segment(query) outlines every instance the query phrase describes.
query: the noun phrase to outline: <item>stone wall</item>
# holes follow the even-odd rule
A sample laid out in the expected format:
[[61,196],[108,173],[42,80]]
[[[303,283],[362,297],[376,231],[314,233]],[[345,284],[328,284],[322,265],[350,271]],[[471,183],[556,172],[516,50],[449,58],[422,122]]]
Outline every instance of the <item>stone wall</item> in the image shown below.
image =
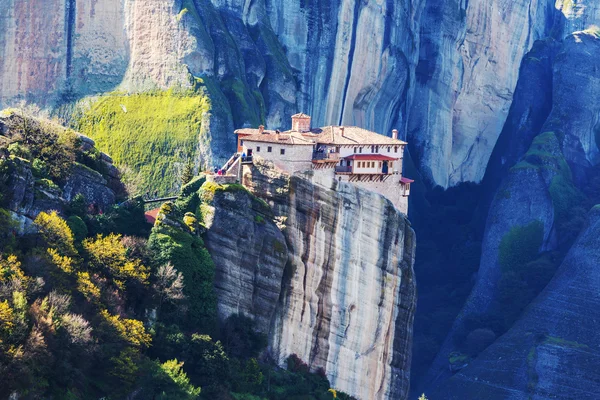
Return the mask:
[[[254,158],[259,158],[273,163],[280,169],[293,173],[312,169],[312,161],[313,147],[310,145],[291,145],[263,142],[252,142],[244,139],[244,151],[247,155],[252,148],[252,154]],[[281,154],[281,149],[285,150],[285,154]],[[272,151],[268,152],[270,146]]]

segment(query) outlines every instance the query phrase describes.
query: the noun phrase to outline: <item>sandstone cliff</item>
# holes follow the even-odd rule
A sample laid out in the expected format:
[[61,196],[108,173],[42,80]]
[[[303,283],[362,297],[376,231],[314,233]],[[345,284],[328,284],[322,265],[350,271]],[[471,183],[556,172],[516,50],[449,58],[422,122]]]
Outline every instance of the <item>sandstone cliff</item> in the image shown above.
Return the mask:
[[598,334],[595,322],[598,318],[598,264],[600,260],[597,243],[600,232],[600,209],[596,206],[589,214],[586,226],[550,283],[510,331],[499,339],[468,366],[442,385],[436,392],[431,394],[431,398],[460,399],[469,398],[504,399],[508,398],[563,399],[581,398],[594,399],[600,391],[598,372],[600,365],[600,355],[598,345]]
[[290,355],[295,354],[310,366],[312,371],[323,369],[333,387],[361,399],[402,399],[408,396],[413,321],[416,291],[413,268],[415,245],[414,233],[404,215],[397,211],[390,202],[376,194],[330,180],[324,181],[315,176],[289,176],[266,165],[259,165],[244,174],[244,182],[255,195],[267,201],[270,207],[241,191],[217,191],[204,215],[208,215],[205,239],[216,266],[216,287],[219,300],[219,313],[222,318],[240,311],[253,317],[269,338],[268,356],[283,366]]
[[235,126],[266,124],[274,128],[287,128],[289,115],[299,110],[311,113],[316,124],[353,124],[385,133],[396,127],[409,142],[419,169],[430,183],[448,186],[465,181],[479,181],[507,117],[519,75],[519,65],[536,40],[551,37],[560,39],[600,21],[600,7],[590,1],[519,0],[483,1],[453,1],[413,0],[406,2],[337,0],[333,2],[261,0],[257,1],[181,0],[141,0],[133,2],[80,0],[26,1],[9,0],[0,4],[0,107],[24,100],[52,107],[116,89],[134,92],[152,89],[192,88],[197,78],[216,82],[209,85],[214,102],[207,131],[215,140],[199,139],[201,146],[211,146],[217,159],[234,149],[226,134]]
[[[538,225],[535,253],[549,252],[546,257],[556,251],[563,253],[568,249],[579,230],[581,216],[597,198],[585,199],[580,190],[585,190],[596,178],[594,166],[598,161],[598,149],[596,133],[598,106],[590,92],[595,90],[598,72],[591,67],[598,56],[600,41],[596,31],[590,30],[571,34],[561,42],[546,40],[536,44],[521,66],[521,77],[512,107],[486,175],[486,188],[493,197],[490,203],[483,240],[481,262],[473,291],[448,336],[426,379],[428,385],[447,387],[446,379],[453,381],[451,369],[469,363],[469,358],[457,357],[467,334],[479,328],[490,329],[501,335],[512,323],[499,330],[493,319],[507,318],[507,310],[514,306],[506,301],[506,282],[514,283],[512,298],[521,296],[533,285],[509,279],[514,272],[507,268],[502,248],[513,235],[524,243]],[[540,264],[523,264],[525,274],[532,273]],[[534,279],[543,289],[548,278],[539,276]],[[519,253],[519,248],[515,247],[510,250],[525,259],[529,256]],[[515,308],[525,308],[532,297]],[[477,364],[481,356],[471,354]],[[558,337],[565,334],[554,331]]]

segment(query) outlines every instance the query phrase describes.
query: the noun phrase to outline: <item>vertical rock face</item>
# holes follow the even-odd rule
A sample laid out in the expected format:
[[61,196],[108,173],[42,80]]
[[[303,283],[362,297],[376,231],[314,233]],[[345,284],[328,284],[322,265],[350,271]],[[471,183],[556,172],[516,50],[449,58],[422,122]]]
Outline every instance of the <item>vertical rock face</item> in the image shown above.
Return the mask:
[[[483,315],[502,315],[501,311],[491,306],[498,301],[499,287],[506,273],[501,264],[501,245],[504,238],[513,230],[539,223],[543,231],[539,251],[559,250],[569,241],[568,236],[573,234],[569,224],[578,223],[577,209],[589,206],[582,203],[582,196],[576,187],[585,187],[594,176],[593,166],[598,164],[597,119],[600,107],[592,93],[598,89],[598,71],[593,67],[599,54],[600,40],[596,31],[589,30],[570,34],[561,43],[551,40],[538,42],[523,62],[520,81],[512,108],[488,171],[488,179],[504,178],[498,186],[491,185],[487,188],[496,192],[490,207],[483,241],[481,261],[476,283],[469,299],[456,321],[425,380],[433,387],[447,388],[460,382],[467,388],[463,373],[452,378],[447,365],[452,353],[459,350],[457,337],[469,329],[466,321],[473,320]],[[465,374],[483,373],[479,379],[487,379],[480,366],[491,363],[487,350],[475,358],[476,369],[467,368]],[[495,349],[493,357],[509,358],[509,340],[502,336],[496,349],[503,348],[504,354]],[[535,342],[548,344],[546,338],[522,341],[510,335],[510,339],[533,347]],[[561,331],[557,328],[552,331],[551,337],[564,337],[569,335],[569,330]],[[510,390],[514,388],[506,381],[498,385]],[[556,353],[556,357],[569,359],[570,355]],[[570,309],[571,304],[562,304],[559,309]],[[522,331],[526,325],[522,322],[516,324]],[[529,144],[529,149],[524,155],[524,147]],[[586,272],[574,269],[573,274]]]
[[[594,1],[538,0],[461,1],[413,0],[404,2],[341,0],[330,1],[234,0],[141,0],[137,1],[53,0],[7,0],[0,5],[0,106],[10,105],[22,99],[50,106],[71,102],[83,96],[121,89],[132,91],[194,86],[196,77],[215,79],[217,84],[210,87],[216,109],[211,119],[211,133],[217,137],[222,130],[263,123],[275,128],[288,128],[288,116],[298,111],[311,113],[317,125],[339,124],[354,125],[385,133],[396,127],[409,142],[421,172],[430,183],[448,187],[464,181],[480,181],[507,116],[517,82],[520,62],[536,40],[550,36],[559,39],[600,21],[600,7]],[[212,142],[213,152],[220,153],[226,141],[218,139]]]
[[413,317],[415,306],[415,284],[413,269],[415,242],[414,233],[405,217],[388,201],[377,195],[350,185],[308,176],[287,176],[261,165],[243,177],[255,194],[264,198],[272,205],[276,218],[284,232],[289,254],[276,314],[272,321],[269,336],[269,352],[283,366],[288,356],[295,354],[315,371],[323,368],[333,387],[362,399],[377,399],[406,398],[408,389]]
[[418,22],[423,1],[394,2],[381,0],[365,2],[350,0],[293,2],[277,0],[267,0],[267,7],[273,28],[285,47],[292,67],[299,71],[302,97],[299,101],[301,110],[311,113],[317,125],[338,124],[357,125],[383,132],[391,132],[393,124],[404,125],[408,90],[416,60],[418,41]]
[[267,333],[276,309],[281,289],[282,278],[288,256],[287,248],[284,235],[272,221],[270,208],[242,190],[224,192],[220,191],[216,192],[209,208],[203,210],[208,229],[205,236],[205,243],[216,265],[215,288],[218,299],[218,311],[220,319],[226,319],[229,315],[241,313],[254,318],[257,322],[256,327]]
[[564,134],[563,142],[565,158],[572,168],[576,178],[580,181],[584,179],[586,169],[600,162],[600,102],[595,95],[600,86],[600,71],[594,67],[600,58],[600,33],[596,31],[582,31],[568,36],[563,42],[555,58],[553,69],[553,105],[552,110],[542,130],[560,132]]
[[67,62],[67,41],[65,13],[67,5],[66,0],[38,1],[34,0],[26,1],[10,0],[0,3],[0,61],[0,106],[11,100],[43,101],[44,96],[53,97],[62,89],[66,78]]
[[547,36],[549,23],[553,18],[552,9],[554,1],[546,0],[491,1],[480,0],[467,2],[449,1],[442,5],[433,1],[428,2],[422,18],[421,44],[415,94],[409,121],[409,136],[415,142],[420,163],[425,175],[433,182],[443,186],[449,186],[466,181],[479,181],[483,176],[487,162],[507,116],[518,77],[519,65],[535,40]]
[[467,367],[459,372],[430,396],[447,399],[481,398],[492,399],[521,398],[549,399],[564,398],[596,398],[600,390],[600,358],[598,330],[596,322],[600,317],[597,305],[600,300],[597,289],[600,279],[598,267],[600,260],[597,242],[600,235],[600,210],[597,205],[589,214],[587,225],[567,255],[554,278],[511,330],[499,339]]

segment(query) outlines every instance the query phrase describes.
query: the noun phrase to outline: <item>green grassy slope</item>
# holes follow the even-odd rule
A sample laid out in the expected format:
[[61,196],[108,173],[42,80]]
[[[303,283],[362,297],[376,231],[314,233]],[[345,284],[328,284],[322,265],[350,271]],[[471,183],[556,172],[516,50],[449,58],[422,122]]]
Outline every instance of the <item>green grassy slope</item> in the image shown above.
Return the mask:
[[203,138],[203,119],[211,109],[211,103],[207,93],[190,91],[181,93],[170,90],[136,94],[114,93],[102,96],[93,101],[89,107],[81,107],[77,120],[77,128],[84,134],[94,139],[101,150],[111,155],[114,161],[124,171],[124,180],[136,188],[139,194],[149,192],[161,195],[174,192],[179,186],[181,173],[186,160],[197,157],[199,140],[206,143],[207,138]]

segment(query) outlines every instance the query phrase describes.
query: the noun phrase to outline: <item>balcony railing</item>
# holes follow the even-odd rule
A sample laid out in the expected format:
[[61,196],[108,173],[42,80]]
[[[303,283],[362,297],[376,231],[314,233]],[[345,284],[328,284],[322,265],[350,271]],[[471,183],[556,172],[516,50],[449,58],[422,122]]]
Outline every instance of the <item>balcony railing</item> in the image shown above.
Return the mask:
[[314,152],[313,155],[313,160],[339,160],[340,158],[340,153],[319,152]]
[[351,166],[336,166],[335,168],[335,172],[338,173],[352,173],[353,171],[353,167]]

